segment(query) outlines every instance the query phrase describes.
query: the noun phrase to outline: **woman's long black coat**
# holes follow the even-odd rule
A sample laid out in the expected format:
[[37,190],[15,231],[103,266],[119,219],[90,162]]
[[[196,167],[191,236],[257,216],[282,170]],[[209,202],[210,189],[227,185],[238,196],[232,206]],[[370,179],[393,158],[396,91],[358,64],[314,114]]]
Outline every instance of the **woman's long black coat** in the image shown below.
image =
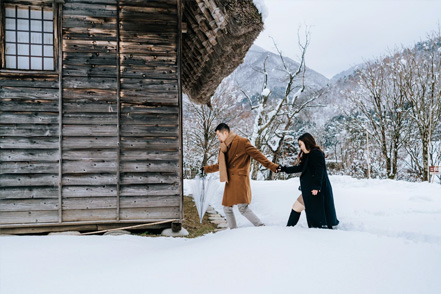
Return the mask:
[[[309,152],[301,165],[286,167],[285,172],[290,173],[302,173],[300,177],[301,189],[304,201],[307,220],[309,227],[318,228],[331,228],[339,223],[337,219],[334,203],[332,188],[328,176],[324,156],[320,149],[314,149]],[[320,192],[316,195],[312,195],[312,190],[317,190]]]

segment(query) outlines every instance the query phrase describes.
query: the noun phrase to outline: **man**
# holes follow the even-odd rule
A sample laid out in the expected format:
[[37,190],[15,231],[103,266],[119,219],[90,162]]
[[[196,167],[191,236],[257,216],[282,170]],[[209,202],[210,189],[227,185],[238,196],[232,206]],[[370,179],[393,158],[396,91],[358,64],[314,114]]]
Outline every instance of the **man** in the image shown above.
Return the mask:
[[267,168],[274,172],[279,172],[279,166],[270,161],[258,150],[252,145],[248,139],[241,137],[232,132],[227,124],[222,123],[217,126],[215,130],[220,143],[220,149],[218,157],[218,163],[213,165],[203,167],[203,171],[207,173],[220,172],[220,182],[226,182],[222,203],[228,224],[231,229],[237,228],[236,220],[233,211],[233,206],[237,205],[240,212],[245,217],[255,226],[262,226],[264,225],[258,217],[253,213],[249,207],[251,202],[250,169],[251,158],[257,161]]

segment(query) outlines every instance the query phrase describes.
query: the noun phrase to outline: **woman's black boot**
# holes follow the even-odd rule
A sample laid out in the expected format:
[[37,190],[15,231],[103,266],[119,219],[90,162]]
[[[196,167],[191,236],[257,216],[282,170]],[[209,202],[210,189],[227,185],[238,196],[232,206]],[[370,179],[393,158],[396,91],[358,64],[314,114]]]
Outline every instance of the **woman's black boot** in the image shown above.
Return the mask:
[[288,221],[287,226],[295,226],[297,224],[300,217],[301,213],[294,211],[296,210],[291,210],[291,211]]

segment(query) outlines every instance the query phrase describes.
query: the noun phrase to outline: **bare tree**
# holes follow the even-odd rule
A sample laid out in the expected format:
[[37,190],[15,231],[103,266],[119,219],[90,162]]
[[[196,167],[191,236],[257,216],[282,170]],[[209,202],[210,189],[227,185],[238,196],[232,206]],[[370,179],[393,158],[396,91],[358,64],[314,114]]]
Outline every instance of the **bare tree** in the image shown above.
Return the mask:
[[[350,166],[366,169],[367,160],[364,165],[360,165],[363,153],[368,156],[374,176],[385,176],[410,180],[429,180],[428,165],[436,165],[440,163],[441,134],[441,36],[439,31],[430,36],[427,41],[417,43],[413,48],[404,48],[384,58],[366,62],[353,74],[342,79],[334,87],[333,95],[342,93],[343,102],[345,97],[350,103],[341,106],[341,111],[344,115],[342,121],[347,129],[334,127],[336,122],[329,121],[328,129],[335,133],[326,140],[331,144],[336,158],[338,151],[337,145],[345,146],[345,150],[341,149],[339,156],[345,167],[345,171],[352,175],[360,176],[364,173],[356,173]],[[367,141],[366,130],[369,138],[369,155],[362,143]],[[334,139],[338,135],[343,142],[338,142]]]
[[[291,130],[299,114],[303,113],[306,108],[317,107],[311,103],[321,97],[326,90],[326,88],[315,90],[310,89],[306,91],[306,86],[304,82],[304,78],[306,69],[305,62],[305,54],[309,41],[308,32],[306,38],[305,45],[299,44],[302,54],[301,59],[303,63],[303,68],[298,68],[295,76],[293,76],[285,61],[284,56],[275,43],[274,44],[282,63],[284,72],[285,71],[288,78],[288,84],[285,90],[285,102],[279,115],[279,123],[277,124],[272,132],[273,135],[271,140],[266,140],[266,145],[272,156],[272,161],[277,163],[283,151],[283,146],[285,142],[285,138],[292,132]],[[301,76],[301,85],[294,85],[290,78],[294,78],[297,76]],[[267,179],[274,179],[275,174],[269,171]],[[292,94],[296,86],[298,89],[292,96]]]
[[[301,53],[299,66],[295,71],[291,71],[288,67],[282,54],[275,43],[274,44],[279,54],[286,77],[287,81],[283,96],[276,99],[270,99],[272,92],[269,87],[268,82],[269,74],[267,70],[267,64],[268,57],[264,60],[262,73],[264,77],[263,81],[262,90],[254,102],[245,91],[241,91],[249,101],[254,115],[253,130],[250,140],[255,147],[261,151],[264,147],[279,156],[285,135],[283,130],[287,131],[293,122],[293,118],[311,102],[305,102],[303,106],[299,104],[299,96],[305,89],[304,81],[305,65],[305,54],[310,42],[309,32],[305,31],[305,40],[302,42],[300,37],[299,31],[299,46]],[[259,171],[259,165],[253,161],[252,164],[252,179],[256,179]],[[271,144],[270,139],[276,139],[278,147],[272,148],[268,148]],[[294,82],[300,80],[300,85]],[[281,129],[276,136],[275,132]]]
[[218,124],[222,122],[229,124],[240,132],[241,129],[239,121],[246,119],[248,114],[244,112],[232,96],[224,91],[216,92],[211,101],[211,106],[195,104],[187,100],[184,104],[184,161],[188,168],[192,171],[190,177],[202,166],[206,165],[210,162],[217,160],[218,148],[219,144],[215,133],[215,129]]
[[410,116],[414,125],[417,127],[419,137],[421,144],[421,150],[422,164],[418,157],[415,148],[409,147],[407,148],[410,155],[421,174],[422,180],[429,181],[429,169],[431,154],[430,145],[431,147],[431,140],[435,130],[441,122],[441,61],[439,45],[435,45],[441,38],[438,36],[423,44],[421,50],[406,50],[403,54],[403,59],[408,64],[406,74],[406,98],[411,108]]
[[400,59],[392,57],[378,60],[371,62],[366,62],[364,68],[358,72],[358,89],[346,92],[347,96],[355,107],[356,111],[360,111],[367,119],[369,127],[368,131],[370,136],[379,147],[383,158],[385,160],[387,176],[392,179],[396,179],[398,168],[398,153],[404,141],[403,139],[406,133],[405,128],[405,119],[407,110],[404,89],[403,65]]

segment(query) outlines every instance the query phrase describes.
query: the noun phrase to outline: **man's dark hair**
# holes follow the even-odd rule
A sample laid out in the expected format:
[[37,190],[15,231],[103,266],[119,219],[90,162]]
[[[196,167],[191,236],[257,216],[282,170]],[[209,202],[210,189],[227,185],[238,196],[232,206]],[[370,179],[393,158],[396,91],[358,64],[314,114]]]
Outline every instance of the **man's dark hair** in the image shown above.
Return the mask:
[[224,123],[221,123],[216,127],[215,132],[219,131],[220,132],[226,131],[230,132],[230,129],[228,125]]

